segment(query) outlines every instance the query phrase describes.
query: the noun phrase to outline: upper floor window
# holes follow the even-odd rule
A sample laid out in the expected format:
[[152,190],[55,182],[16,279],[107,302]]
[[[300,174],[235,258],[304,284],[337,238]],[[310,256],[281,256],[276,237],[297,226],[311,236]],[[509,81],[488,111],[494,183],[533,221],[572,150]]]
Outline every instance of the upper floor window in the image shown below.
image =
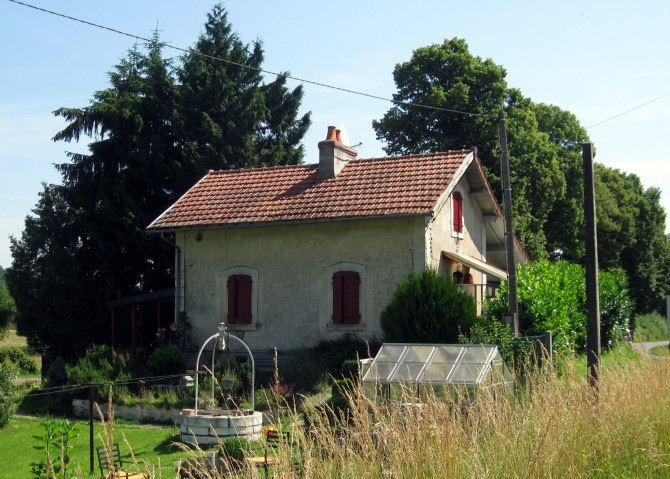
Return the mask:
[[334,324],[357,324],[361,322],[360,305],[360,288],[361,282],[360,273],[353,271],[338,271],[333,273],[332,282],[333,312],[332,319]]
[[244,274],[232,274],[228,276],[227,285],[228,304],[227,319],[228,324],[251,324],[252,320],[252,276]]
[[457,233],[463,233],[463,198],[460,192],[456,191],[452,193],[453,215],[453,231]]

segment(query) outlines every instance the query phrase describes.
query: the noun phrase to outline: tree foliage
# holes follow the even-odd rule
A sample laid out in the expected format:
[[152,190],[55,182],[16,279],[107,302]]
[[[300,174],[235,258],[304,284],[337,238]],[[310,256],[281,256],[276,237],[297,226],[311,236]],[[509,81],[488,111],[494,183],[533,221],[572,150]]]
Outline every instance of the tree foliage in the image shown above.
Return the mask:
[[380,321],[385,341],[398,342],[457,343],[460,334],[469,331],[477,317],[474,299],[465,291],[457,286],[450,278],[440,276],[433,269],[426,269],[421,272],[413,272],[397,285],[390,301],[381,312]]
[[[544,229],[553,205],[566,196],[566,181],[561,166],[567,155],[560,150],[585,140],[586,134],[582,128],[570,128],[554,133],[554,125],[558,119],[568,115],[554,108],[536,105],[517,90],[507,86],[505,69],[491,60],[471,55],[465,40],[455,38],[436,45],[416,49],[410,61],[398,64],[394,71],[394,78],[398,91],[393,97],[397,102],[381,120],[372,122],[378,138],[387,142],[386,152],[394,154],[478,147],[480,158],[498,198],[503,197],[500,185],[500,153],[497,127],[495,123],[499,110],[505,109],[508,120],[508,138],[516,231],[531,256],[537,258],[546,256],[548,247],[557,241],[546,235]],[[414,108],[408,104],[430,105],[441,109]]]
[[4,428],[8,423],[11,418],[16,407],[17,397],[17,387],[14,382],[18,374],[18,368],[14,363],[7,359],[0,362],[0,428]]
[[[395,105],[389,109],[382,119],[372,123],[379,139],[385,141],[387,153],[396,154],[476,147],[498,200],[502,200],[499,157],[500,151],[495,120],[501,108],[506,114],[515,230],[532,259],[552,258],[584,263],[582,142],[588,141],[587,132],[574,115],[556,106],[533,102],[518,90],[507,85],[505,69],[492,61],[471,54],[465,41],[455,38],[415,50],[410,60],[396,65],[393,76],[398,90],[394,95]],[[670,291],[670,273],[668,263],[668,240],[665,236],[665,213],[660,204],[660,192],[653,188],[645,190],[637,177],[596,164],[599,255],[604,268],[621,268],[626,272],[638,313],[658,309],[662,306],[661,298]],[[411,106],[418,104],[436,107],[428,109]]]
[[10,325],[15,322],[16,310],[15,302],[10,294],[4,278],[4,271],[0,266],[0,340],[7,335]]
[[[199,173],[209,168],[218,169],[297,164],[302,160],[303,152],[300,142],[310,125],[310,114],[297,118],[303,92],[301,85],[291,91],[286,88],[286,77],[279,76],[272,82],[263,85],[261,71],[264,54],[259,40],[246,46],[233,31],[223,7],[217,4],[209,15],[204,31],[192,51],[183,58],[183,65],[178,70],[182,135],[184,144],[184,159],[195,163],[194,172]],[[199,177],[186,178],[187,188]]]
[[[586,344],[586,303],[585,272],[582,266],[562,260],[554,261],[544,260],[518,267],[517,280],[520,327],[524,335],[538,335],[550,330],[554,337],[554,346],[559,350],[583,351]],[[623,333],[630,323],[633,310],[625,274],[620,270],[609,270],[599,272],[601,321],[600,325],[601,343],[603,347],[611,347],[623,338]],[[493,318],[500,318],[503,312],[507,312],[508,283],[503,281],[495,297],[485,303],[486,314]]]
[[217,4],[209,15],[203,35],[177,66],[163,56],[163,46],[156,33],[145,48],[133,47],[109,75],[109,87],[94,94],[90,105],[82,108],[60,108],[54,113],[68,123],[53,140],[71,142],[92,138],[87,154],[69,153],[69,161],[56,166],[62,177],[62,185],[45,185],[32,215],[27,217],[21,238],[12,238],[13,263],[7,280],[19,312],[18,328],[32,346],[50,348],[53,354],[67,356],[82,354],[90,344],[109,341],[109,319],[105,301],[172,287],[173,249],[158,237],[145,234],[145,227],[210,169],[297,163],[302,159],[301,140],[309,124],[309,114],[297,117],[303,93],[301,86],[289,91],[283,76],[265,85],[259,71],[263,57],[260,41],[246,47],[233,32],[223,8]]

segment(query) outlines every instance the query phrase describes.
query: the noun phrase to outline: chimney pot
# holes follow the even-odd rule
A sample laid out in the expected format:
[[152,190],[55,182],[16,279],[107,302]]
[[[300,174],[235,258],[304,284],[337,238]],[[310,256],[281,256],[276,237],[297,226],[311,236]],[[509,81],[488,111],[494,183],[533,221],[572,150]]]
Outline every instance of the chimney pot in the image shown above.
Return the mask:
[[350,160],[354,160],[357,155],[356,150],[351,147],[341,143],[341,131],[333,126],[329,126],[326,140],[319,142],[319,177],[322,179],[335,178],[342,170]]
[[338,135],[336,131],[336,127],[334,126],[329,126],[328,128],[326,141],[338,140]]

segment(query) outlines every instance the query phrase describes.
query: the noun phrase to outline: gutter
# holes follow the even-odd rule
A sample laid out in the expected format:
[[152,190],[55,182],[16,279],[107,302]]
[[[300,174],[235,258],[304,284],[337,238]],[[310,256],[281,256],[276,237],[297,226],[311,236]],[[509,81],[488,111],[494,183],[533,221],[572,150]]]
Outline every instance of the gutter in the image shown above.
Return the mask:
[[174,321],[176,326],[178,324],[179,314],[184,311],[182,307],[183,301],[183,289],[181,277],[182,250],[177,244],[165,236],[164,232],[160,232],[160,239],[172,246],[175,250],[175,314]]

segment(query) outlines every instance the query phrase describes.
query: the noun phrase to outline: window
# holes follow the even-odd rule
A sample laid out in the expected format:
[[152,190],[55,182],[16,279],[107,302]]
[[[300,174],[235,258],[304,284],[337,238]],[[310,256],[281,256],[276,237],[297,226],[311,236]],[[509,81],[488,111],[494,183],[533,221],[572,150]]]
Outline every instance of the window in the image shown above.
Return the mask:
[[453,209],[453,231],[457,233],[463,233],[463,198],[460,192],[455,191],[452,195]]
[[228,276],[227,285],[228,306],[227,319],[228,324],[251,324],[252,320],[252,276],[244,274],[233,274]]
[[332,319],[334,324],[357,324],[361,322],[360,305],[360,291],[361,279],[359,273],[354,271],[337,271],[332,275],[333,309]]

